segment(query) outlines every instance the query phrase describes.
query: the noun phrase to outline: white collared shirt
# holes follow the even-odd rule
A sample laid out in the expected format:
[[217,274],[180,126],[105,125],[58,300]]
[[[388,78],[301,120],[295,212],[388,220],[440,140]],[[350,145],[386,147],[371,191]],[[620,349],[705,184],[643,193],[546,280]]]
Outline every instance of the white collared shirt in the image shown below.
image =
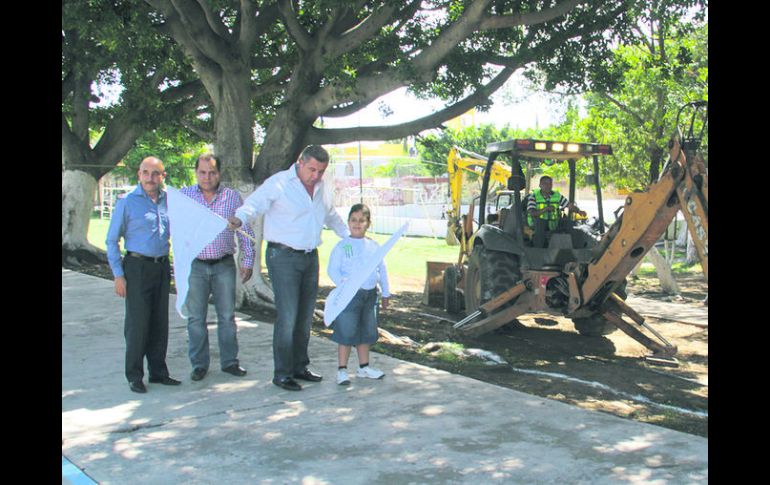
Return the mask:
[[297,162],[288,169],[272,175],[246,199],[241,207],[236,210],[235,216],[243,222],[251,222],[257,214],[265,214],[263,232],[264,240],[283,244],[299,250],[313,250],[321,244],[321,232],[325,224],[341,238],[347,237],[350,233],[348,227],[333,207],[332,199],[324,191],[324,180],[319,181],[315,186],[312,200],[296,172]]

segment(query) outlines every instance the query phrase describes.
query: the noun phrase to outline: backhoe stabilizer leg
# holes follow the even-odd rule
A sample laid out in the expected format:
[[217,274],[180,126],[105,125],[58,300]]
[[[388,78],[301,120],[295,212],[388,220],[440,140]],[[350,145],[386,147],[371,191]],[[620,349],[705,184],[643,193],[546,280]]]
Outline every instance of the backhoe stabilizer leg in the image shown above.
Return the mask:
[[513,299],[519,296],[527,290],[526,282],[520,282],[481,306],[480,305],[479,309],[469,315],[465,318],[453,325],[453,328],[458,329],[465,327],[469,323],[476,318],[482,315],[488,315],[496,309]]
[[642,316],[632,308],[621,298],[616,293],[612,293],[609,299],[610,305],[614,304],[617,310],[616,311],[619,315],[626,314],[636,323],[649,331],[659,340],[663,343],[664,347],[670,351],[672,355],[676,353],[677,348],[669,342],[659,333],[653,328],[646,323],[644,317]]
[[659,357],[669,357],[674,355],[677,351],[676,346],[659,344],[645,335],[636,328],[627,322],[618,314],[610,310],[603,312],[602,316],[632,338],[640,343],[652,351],[654,356]]
[[468,324],[458,328],[467,335],[475,337],[492,331],[510,322],[520,315],[528,311],[529,307],[526,305],[518,305],[518,304],[499,312],[491,315],[486,318],[476,322]]

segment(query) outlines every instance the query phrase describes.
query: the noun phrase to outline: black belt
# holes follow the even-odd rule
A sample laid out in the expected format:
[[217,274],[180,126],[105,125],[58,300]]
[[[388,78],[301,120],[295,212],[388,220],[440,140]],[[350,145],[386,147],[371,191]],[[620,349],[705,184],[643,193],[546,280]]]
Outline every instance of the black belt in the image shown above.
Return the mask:
[[278,248],[287,250],[292,252],[305,254],[309,254],[317,251],[317,249],[307,250],[299,250],[283,244],[275,242],[268,242],[267,245],[268,248]]
[[211,265],[233,258],[233,254],[229,254],[220,258],[214,259],[204,259],[196,258],[196,261],[207,264]]
[[130,256],[147,261],[156,263],[160,263],[168,261],[168,256],[164,256],[154,257],[147,256],[134,252],[128,252],[127,254]]

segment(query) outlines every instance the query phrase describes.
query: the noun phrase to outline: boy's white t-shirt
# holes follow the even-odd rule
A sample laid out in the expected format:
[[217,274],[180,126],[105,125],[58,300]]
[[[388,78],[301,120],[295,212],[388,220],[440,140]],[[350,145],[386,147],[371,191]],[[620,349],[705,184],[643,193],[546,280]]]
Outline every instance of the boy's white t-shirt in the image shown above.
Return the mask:
[[[330,255],[327,270],[327,274],[338,287],[359,268],[363,266],[364,262],[375,254],[379,248],[379,244],[373,240],[365,237],[361,238],[346,237],[337,243]],[[383,260],[367,279],[360,288],[367,290],[374,289],[379,284],[384,298],[390,298],[389,286],[386,267]]]

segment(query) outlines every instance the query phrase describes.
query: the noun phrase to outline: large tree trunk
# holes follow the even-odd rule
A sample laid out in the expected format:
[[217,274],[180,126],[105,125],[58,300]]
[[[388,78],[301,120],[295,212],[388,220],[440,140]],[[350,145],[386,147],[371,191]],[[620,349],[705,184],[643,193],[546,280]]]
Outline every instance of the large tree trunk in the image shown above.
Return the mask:
[[[240,86],[232,77],[229,82],[226,77],[222,82],[221,95],[218,99],[219,103],[216,107],[215,124],[216,139],[214,145],[215,154],[223,160],[222,183],[238,192],[244,200],[256,189],[251,171],[254,140],[253,129],[253,119],[250,108],[249,88],[248,79],[241,79]],[[255,250],[254,274],[251,279],[244,284],[237,277],[236,294],[236,308],[253,307],[266,307],[274,310],[274,296],[270,286],[261,273],[262,247],[262,216],[251,225],[260,244],[254,244]],[[239,250],[235,259],[240,261],[241,256]]]
[[656,247],[652,246],[647,254],[647,258],[654,266],[663,291],[668,294],[674,295],[678,295],[680,291],[670,266],[665,260]]
[[[254,272],[252,277],[246,284],[242,284],[239,277],[236,288],[236,307],[241,308],[250,306],[255,307],[266,307],[270,309],[275,309],[274,302],[274,295],[270,284],[266,281],[261,272],[263,250],[262,252],[263,220],[263,216],[258,216],[252,226],[258,243],[254,243],[255,252],[254,261]],[[236,255],[236,260],[240,261],[240,251]],[[245,194],[241,194],[243,198]]]
[[89,262],[106,262],[106,254],[101,250],[88,242],[87,237],[90,218],[93,207],[93,199],[97,185],[97,180],[91,175],[85,172],[74,170],[65,170],[62,174],[62,258],[73,257],[78,260],[85,260]]
[[313,120],[303,119],[297,111],[288,106],[280,110],[267,129],[265,141],[259,152],[256,161],[254,175],[254,182],[260,183],[273,174],[286,168],[296,161],[304,146],[309,127]]
[[236,188],[245,183],[248,187],[253,184],[251,171],[254,141],[253,126],[253,118],[250,107],[250,87],[248,77],[232,75],[232,77],[224,76],[220,81],[219,95],[215,108],[215,140],[214,144],[215,152],[223,161],[222,180],[225,184]]

